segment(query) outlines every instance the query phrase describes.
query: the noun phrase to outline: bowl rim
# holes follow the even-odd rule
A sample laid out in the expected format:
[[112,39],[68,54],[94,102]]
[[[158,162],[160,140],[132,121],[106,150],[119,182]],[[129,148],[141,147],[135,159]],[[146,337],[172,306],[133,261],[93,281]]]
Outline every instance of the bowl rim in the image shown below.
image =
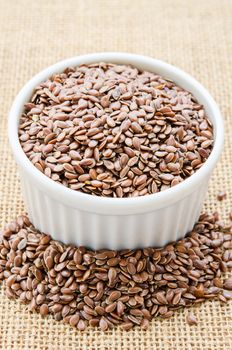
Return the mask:
[[[141,55],[122,52],[104,52],[102,53],[95,53],[77,56],[60,61],[46,68],[35,75],[24,85],[14,100],[9,113],[8,124],[8,136],[13,153],[17,162],[27,174],[26,181],[33,178],[34,182],[42,191],[46,191],[49,196],[64,203],[68,206],[77,208],[81,208],[81,210],[108,215],[117,215],[139,214],[152,211],[173,204],[181,198],[183,198],[193,192],[198,183],[206,180],[218,161],[223,147],[224,133],[223,120],[219,109],[215,101],[209,93],[197,80],[187,73],[176,67],[163,61],[150,57]],[[125,198],[101,197],[83,193],[66,187],[49,178],[38,170],[27,157],[22,148],[18,136],[18,122],[26,101],[30,98],[35,87],[37,85],[53,74],[58,72],[62,72],[67,66],[77,66],[84,63],[87,64],[106,61],[107,62],[127,64],[131,64],[141,69],[146,69],[147,66],[152,67],[146,70],[154,71],[175,81],[179,79],[183,81],[185,85],[189,86],[191,92],[196,91],[194,95],[199,101],[199,97],[204,100],[211,112],[214,117],[213,128],[214,126],[214,145],[210,155],[199,170],[179,184],[166,190],[145,196]],[[177,84],[181,85],[178,81]]]

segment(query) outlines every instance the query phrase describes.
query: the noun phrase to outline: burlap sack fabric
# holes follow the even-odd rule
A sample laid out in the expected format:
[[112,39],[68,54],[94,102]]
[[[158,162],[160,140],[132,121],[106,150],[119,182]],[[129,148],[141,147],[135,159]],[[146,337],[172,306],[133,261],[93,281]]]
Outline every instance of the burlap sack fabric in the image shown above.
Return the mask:
[[[213,211],[219,208],[225,219],[232,208],[232,145],[231,141],[232,125],[232,105],[231,101],[232,73],[232,19],[232,0],[187,0],[128,0],[116,1],[87,0],[59,1],[0,0],[0,189],[0,220],[1,224],[13,218],[24,210],[15,162],[10,153],[6,129],[8,111],[14,97],[23,84],[33,75],[43,68],[59,60],[76,55],[93,52],[106,51],[124,51],[148,55],[161,59],[178,66],[193,75],[208,88],[220,106],[225,122],[226,141],[223,156],[213,176],[205,206],[208,210]],[[50,318],[43,319],[36,314],[29,313],[18,301],[9,301],[4,295],[3,285],[0,289],[0,350],[14,349],[21,350],[34,349],[65,350],[78,349],[118,349],[223,350],[232,350],[232,303],[221,305],[217,302],[208,302],[193,309],[199,320],[198,327],[189,327],[185,321],[187,310],[181,310],[170,320],[154,319],[148,332],[142,331],[137,328],[127,333],[117,329],[105,333],[91,328],[82,333],[70,327],[57,322]],[[228,191],[227,199],[219,204],[216,200],[216,193],[222,189]]]

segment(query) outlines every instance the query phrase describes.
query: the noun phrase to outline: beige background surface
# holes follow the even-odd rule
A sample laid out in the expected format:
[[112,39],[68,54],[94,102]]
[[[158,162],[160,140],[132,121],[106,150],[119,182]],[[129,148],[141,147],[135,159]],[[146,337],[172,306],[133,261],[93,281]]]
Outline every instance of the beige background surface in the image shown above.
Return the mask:
[[[232,207],[232,146],[231,142],[232,122],[232,0],[124,0],[120,1],[108,0],[77,0],[69,1],[37,0],[0,0],[0,225],[24,211],[15,163],[11,156],[6,133],[7,114],[14,97],[23,84],[33,75],[50,64],[67,57],[86,53],[104,51],[124,51],[149,55],[169,62],[189,72],[208,88],[219,104],[225,120],[226,140],[222,159],[216,170],[212,179],[206,204],[207,209],[214,210],[219,206],[225,218]],[[116,329],[105,334],[101,331],[90,329],[82,333],[49,318],[43,319],[37,315],[27,312],[25,307],[18,302],[10,301],[4,296],[4,288],[0,286],[0,350],[15,349],[19,350],[36,349],[50,350],[73,349],[107,349],[208,350],[232,350],[232,303],[222,307],[218,302],[208,302],[194,310],[199,319],[198,327],[189,327],[185,321],[186,311],[180,311],[170,320],[154,320],[150,329],[146,332],[136,329],[126,333]],[[216,200],[216,193],[221,189],[228,190],[228,198],[219,205]]]

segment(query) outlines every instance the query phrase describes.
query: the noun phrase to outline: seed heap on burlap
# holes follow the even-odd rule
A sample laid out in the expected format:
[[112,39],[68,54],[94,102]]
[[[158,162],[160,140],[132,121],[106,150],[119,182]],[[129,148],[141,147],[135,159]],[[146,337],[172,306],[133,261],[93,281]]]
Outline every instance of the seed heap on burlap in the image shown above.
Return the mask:
[[[27,216],[19,216],[15,222],[8,224],[2,232],[0,244],[0,280],[5,280],[7,297],[17,298],[28,305],[29,310],[34,310],[43,315],[52,314],[55,320],[61,320],[83,331],[88,326],[98,326],[104,331],[116,325],[120,325],[123,329],[128,330],[137,324],[143,329],[147,328],[151,319],[157,316],[168,318],[172,316],[175,310],[202,302],[207,299],[217,298],[224,303],[232,297],[232,278],[223,279],[222,274],[232,267],[232,233],[231,226],[226,226],[220,221],[217,213],[212,215],[203,214],[194,228],[184,239],[169,244],[165,247],[159,249],[151,248],[117,251],[107,250],[93,251],[83,247],[74,247],[52,240],[50,236],[39,232],[31,224]],[[189,314],[186,321],[190,324],[197,324],[195,315]]]
[[211,123],[207,117],[203,106],[198,103],[192,94],[166,79],[154,73],[144,71],[140,72],[136,68],[129,66],[100,63],[87,66],[83,65],[75,68],[68,68],[62,73],[54,75],[37,87],[29,103],[25,103],[25,110],[20,120],[19,137],[24,151],[36,168],[52,179],[72,189],[98,196],[115,197],[131,197],[147,195],[164,190],[181,182],[200,168],[211,152],[213,141],[213,132]]

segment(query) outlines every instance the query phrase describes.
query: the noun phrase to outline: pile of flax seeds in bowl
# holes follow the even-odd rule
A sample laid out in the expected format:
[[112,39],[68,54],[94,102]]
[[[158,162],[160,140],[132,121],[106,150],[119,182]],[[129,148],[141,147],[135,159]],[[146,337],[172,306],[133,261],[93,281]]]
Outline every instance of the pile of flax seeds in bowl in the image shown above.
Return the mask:
[[149,195],[176,185],[197,171],[209,156],[213,146],[213,134],[212,125],[205,112],[203,106],[199,104],[191,93],[178,86],[173,82],[151,72],[140,72],[135,67],[102,63],[88,66],[84,65],[76,68],[67,68],[64,73],[55,75],[37,87],[29,103],[25,104],[25,110],[20,120],[19,137],[24,152],[37,169],[53,180],[75,190],[93,195],[111,197],[131,197]]
[[[88,194],[115,198],[143,196],[165,190],[185,180],[202,166],[210,154],[213,144],[213,129],[204,109],[191,94],[169,80],[151,72],[141,72],[130,66],[101,63],[66,69],[63,73],[55,74],[36,88],[21,117],[19,128],[19,138],[24,152],[37,169],[53,180],[69,188]],[[108,250],[93,251],[87,247],[76,247],[53,240],[50,236],[35,229],[26,215],[20,216],[13,222],[6,225],[2,232],[0,242],[0,279],[5,281],[7,297],[17,299],[26,304],[29,310],[39,312],[42,316],[51,315],[58,321],[62,321],[82,330],[89,326],[96,326],[105,331],[115,326],[128,330],[135,326],[146,329],[154,317],[170,318],[176,310],[215,298],[225,303],[232,298],[232,279],[224,277],[232,265],[232,228],[219,220],[218,213],[206,214],[201,215],[193,230],[182,239],[160,248],[128,249],[120,251]],[[190,326],[198,323],[195,314],[189,312],[186,319]],[[223,201],[225,194],[221,193],[218,199]]]

